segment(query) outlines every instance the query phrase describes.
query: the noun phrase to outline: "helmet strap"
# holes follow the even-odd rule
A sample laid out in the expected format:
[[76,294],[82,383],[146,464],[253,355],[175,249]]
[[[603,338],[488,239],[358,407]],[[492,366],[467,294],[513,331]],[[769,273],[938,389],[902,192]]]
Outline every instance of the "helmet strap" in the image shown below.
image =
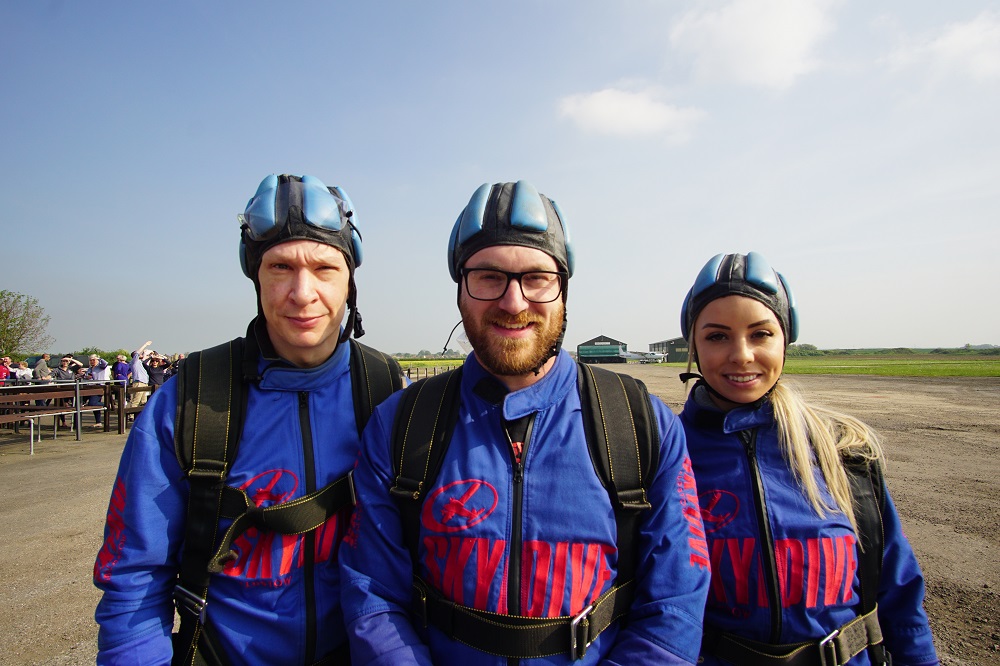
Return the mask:
[[535,376],[539,375],[542,367],[552,358],[558,354],[562,346],[567,326],[567,318],[566,309],[564,306],[563,319],[560,335],[550,348],[547,354],[533,370]]

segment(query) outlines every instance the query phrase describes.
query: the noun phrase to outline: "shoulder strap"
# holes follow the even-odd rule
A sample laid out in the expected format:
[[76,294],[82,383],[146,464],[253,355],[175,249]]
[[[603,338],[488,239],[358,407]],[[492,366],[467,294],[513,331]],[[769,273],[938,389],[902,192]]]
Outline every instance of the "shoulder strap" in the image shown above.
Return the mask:
[[350,367],[354,400],[354,405],[357,427],[360,436],[376,406],[402,387],[402,371],[397,361],[389,355],[354,340],[350,338]]
[[874,608],[876,604],[883,557],[883,536],[882,511],[885,505],[884,482],[881,466],[877,461],[869,464],[864,461],[845,460],[845,468],[851,489],[859,540],[857,545],[859,569],[859,578],[861,586],[861,614],[867,613]]
[[[879,461],[870,462],[845,459],[844,463],[851,489],[859,539],[857,546],[858,574],[861,588],[859,616],[871,616],[877,625],[877,602],[884,551],[884,530],[882,518],[886,500],[886,490],[882,466]],[[868,646],[869,656],[874,664],[891,663],[883,641]]]
[[417,544],[419,536],[420,512],[425,493],[433,483],[438,473],[457,421],[459,409],[459,390],[461,383],[462,367],[420,380],[404,389],[393,427],[392,440],[393,469],[396,481],[389,492],[399,501],[405,540],[415,567],[417,562]]
[[618,583],[626,583],[634,576],[636,561],[634,545],[638,542],[640,516],[643,510],[650,508],[646,487],[658,467],[660,439],[656,419],[651,407],[648,391],[642,382],[633,377],[578,362],[578,382],[586,437],[593,465],[611,499],[617,523]]
[[175,452],[181,467],[186,473],[190,489],[185,538],[180,563],[179,579],[174,595],[181,618],[181,627],[176,645],[187,652],[186,662],[191,663],[197,652],[204,626],[204,611],[210,576],[207,565],[214,550],[221,500],[229,466],[235,458],[244,416],[246,393],[242,373],[244,339],[238,338],[227,343],[191,354],[179,370],[177,381],[177,414],[175,422]]

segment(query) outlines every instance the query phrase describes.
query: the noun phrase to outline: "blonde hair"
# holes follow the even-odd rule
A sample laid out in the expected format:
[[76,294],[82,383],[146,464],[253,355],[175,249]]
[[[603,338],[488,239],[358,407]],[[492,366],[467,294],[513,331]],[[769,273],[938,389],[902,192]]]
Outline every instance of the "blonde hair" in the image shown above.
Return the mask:
[[[788,386],[779,378],[767,396],[773,407],[781,451],[804,495],[821,518],[833,509],[821,495],[814,471],[818,468],[838,509],[847,516],[856,535],[858,530],[853,499],[844,463],[845,458],[871,465],[877,461],[884,466],[884,453],[877,434],[868,425],[853,417],[831,410],[809,404],[797,389]],[[694,343],[689,346],[688,369],[690,373],[695,357]]]

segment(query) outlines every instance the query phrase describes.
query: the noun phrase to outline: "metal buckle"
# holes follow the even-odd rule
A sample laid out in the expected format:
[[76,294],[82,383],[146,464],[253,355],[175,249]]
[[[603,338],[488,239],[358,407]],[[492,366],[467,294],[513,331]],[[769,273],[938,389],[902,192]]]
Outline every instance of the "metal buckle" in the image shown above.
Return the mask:
[[357,506],[357,501],[354,484],[353,477],[353,469],[348,472],[347,477],[347,481],[350,492],[351,502],[352,506]]
[[207,599],[201,597],[181,586],[175,586],[173,595],[175,606],[179,611],[184,610],[197,616],[200,623],[204,624],[205,620],[205,611],[207,604]]
[[840,633],[840,628],[836,629],[818,643],[820,666],[840,666],[837,654],[837,646],[833,641]]
[[413,612],[419,612],[422,623],[422,628],[426,629],[428,625],[427,600],[427,593],[423,586],[414,581],[413,586],[419,597],[418,601],[413,604]]
[[589,626],[589,619],[587,624],[582,624],[593,609],[593,605],[589,605],[570,621],[570,655],[572,660],[582,659],[585,655],[587,649],[592,642],[586,640],[586,634],[578,638],[578,631],[581,627],[586,630]]

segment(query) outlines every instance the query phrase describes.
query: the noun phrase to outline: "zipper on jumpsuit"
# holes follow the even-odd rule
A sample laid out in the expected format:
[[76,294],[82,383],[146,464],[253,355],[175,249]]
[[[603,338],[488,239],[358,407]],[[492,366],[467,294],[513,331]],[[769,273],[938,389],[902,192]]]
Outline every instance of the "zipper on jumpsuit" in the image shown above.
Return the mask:
[[762,479],[756,455],[757,428],[739,431],[739,439],[743,442],[750,469],[756,514],[761,537],[764,542],[759,549],[770,610],[771,626],[770,643],[775,644],[780,643],[781,633],[781,600],[774,548],[774,541],[769,522]]
[[[304,663],[311,664],[315,661],[317,627],[316,622],[314,568],[315,538],[315,531],[306,532],[302,545],[303,553],[303,568],[305,584],[305,605],[306,615]],[[316,477],[309,407],[309,392],[299,391],[298,396],[298,408],[303,447],[305,491],[308,495],[316,490]]]
[[[507,582],[507,613],[513,615],[521,615],[522,577],[521,573],[522,557],[522,514],[524,466],[533,427],[535,417],[533,413],[528,419],[527,427],[523,439],[519,460],[513,448],[513,441],[505,423],[502,426],[509,444],[508,451],[512,461],[513,473],[513,501],[509,564]],[[507,662],[508,666],[519,666],[520,660],[516,658],[508,658]],[[511,594],[512,588],[516,593]]]

